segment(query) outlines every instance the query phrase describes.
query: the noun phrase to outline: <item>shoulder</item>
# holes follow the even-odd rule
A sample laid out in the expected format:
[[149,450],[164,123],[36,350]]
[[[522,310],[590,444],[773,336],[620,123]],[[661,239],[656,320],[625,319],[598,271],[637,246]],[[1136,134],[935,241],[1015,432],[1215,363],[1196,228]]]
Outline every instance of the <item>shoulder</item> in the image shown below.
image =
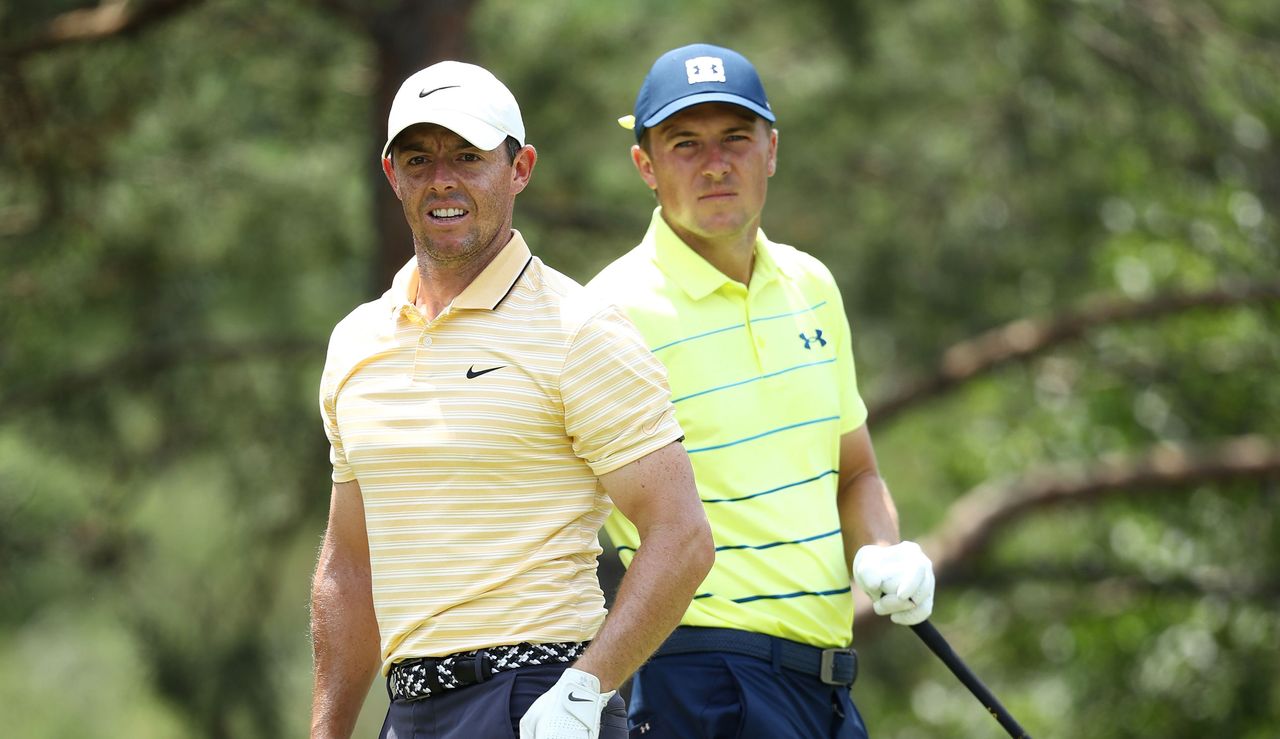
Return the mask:
[[847,324],[843,297],[837,282],[829,268],[819,259],[808,253],[789,245],[765,241],[771,257],[785,278],[806,300],[816,311],[832,320]]
[[835,279],[827,266],[817,258],[808,253],[788,244],[766,241],[765,245],[776,264],[790,277],[835,287]]
[[615,287],[625,286],[628,280],[628,275],[637,271],[654,272],[658,271],[653,259],[653,248],[651,244],[641,243],[615,259],[601,270],[587,285],[589,289],[598,289],[606,286]]
[[600,271],[586,286],[589,290],[607,298],[610,302],[626,307],[636,303],[643,303],[646,297],[672,289],[673,285],[656,262],[652,244],[642,243],[616,259]]
[[322,383],[327,392],[334,393],[359,362],[377,349],[380,343],[380,325],[391,320],[389,304],[382,299],[377,299],[358,306],[338,322],[330,334]]
[[557,318],[562,330],[571,336],[597,316],[608,311],[612,304],[594,291],[588,289],[578,282],[534,257],[526,285],[539,304],[544,315]]
[[389,319],[391,309],[382,297],[357,306],[335,325],[329,340],[329,356],[359,344],[374,335],[379,319]]
[[642,243],[609,264],[587,283],[587,290],[608,303],[615,305],[643,329],[650,319],[659,318],[669,321],[682,294],[679,287],[656,263],[652,244]]

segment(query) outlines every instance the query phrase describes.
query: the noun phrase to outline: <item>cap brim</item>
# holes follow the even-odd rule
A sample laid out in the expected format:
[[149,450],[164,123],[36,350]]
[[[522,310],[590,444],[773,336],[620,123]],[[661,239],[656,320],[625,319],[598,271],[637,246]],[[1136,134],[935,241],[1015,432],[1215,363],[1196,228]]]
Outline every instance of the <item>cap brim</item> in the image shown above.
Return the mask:
[[405,130],[420,123],[429,123],[439,125],[455,133],[477,148],[486,151],[496,149],[509,135],[502,130],[462,112],[447,110],[435,110],[403,122],[394,132],[389,135],[382,152],[382,157],[387,158],[390,154],[390,146],[397,136]]
[[744,97],[735,94],[719,92],[708,92],[690,95],[671,102],[659,110],[635,127],[638,136],[646,129],[657,125],[672,115],[694,105],[713,102],[721,102],[734,104],[748,109],[771,123],[776,121],[774,114],[767,109]]

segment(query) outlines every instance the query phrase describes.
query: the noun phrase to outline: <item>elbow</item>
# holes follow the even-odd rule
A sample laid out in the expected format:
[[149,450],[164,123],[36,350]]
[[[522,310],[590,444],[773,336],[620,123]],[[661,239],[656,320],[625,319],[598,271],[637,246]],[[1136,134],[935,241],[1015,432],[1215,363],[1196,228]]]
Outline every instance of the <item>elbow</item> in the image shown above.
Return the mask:
[[688,551],[688,560],[690,568],[697,577],[700,583],[710,571],[715,562],[715,547],[708,519],[703,515],[698,517],[689,538]]

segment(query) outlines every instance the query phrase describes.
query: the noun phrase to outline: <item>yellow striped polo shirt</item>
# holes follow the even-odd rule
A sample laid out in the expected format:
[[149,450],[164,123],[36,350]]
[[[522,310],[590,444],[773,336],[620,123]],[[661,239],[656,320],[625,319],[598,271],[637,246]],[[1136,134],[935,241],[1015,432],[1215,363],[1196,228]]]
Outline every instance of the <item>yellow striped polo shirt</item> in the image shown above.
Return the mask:
[[[851,635],[853,604],[836,500],[840,436],[863,425],[867,411],[858,393],[848,325],[838,289],[829,271],[816,258],[758,235],[750,286],[731,280],[682,242],[664,221],[659,208],[642,243],[601,272],[587,288],[618,303],[642,332],[650,348],[667,368],[673,401],[716,544],[716,563],[681,622],[686,625],[732,628],[763,633],[824,647],[847,646]],[[628,565],[637,545],[636,529],[616,512],[606,522],[606,530]]]
[[606,613],[596,574],[597,532],[613,506],[596,479],[680,438],[664,370],[622,313],[531,255],[518,231],[510,241],[483,271],[435,320],[426,321],[414,304],[419,282],[416,261],[410,259],[381,298],[356,308],[333,330],[319,396],[335,482],[358,481],[363,495],[384,673],[395,661],[521,642],[583,641],[593,637]]

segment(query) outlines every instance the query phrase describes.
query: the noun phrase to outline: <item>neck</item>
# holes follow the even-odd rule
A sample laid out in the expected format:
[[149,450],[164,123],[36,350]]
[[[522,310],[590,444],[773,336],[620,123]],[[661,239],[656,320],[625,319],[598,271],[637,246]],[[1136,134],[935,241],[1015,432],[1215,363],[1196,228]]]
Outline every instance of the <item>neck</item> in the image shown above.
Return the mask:
[[741,231],[730,236],[718,237],[708,237],[688,231],[668,222],[673,232],[687,245],[714,267],[726,276],[744,285],[749,285],[754,265],[755,247],[759,225],[758,218]]
[[443,262],[432,258],[426,250],[415,243],[419,279],[415,303],[428,321],[433,320],[466,289],[503,249],[515,233],[508,228],[505,239],[495,239],[490,248],[472,258],[453,262]]

